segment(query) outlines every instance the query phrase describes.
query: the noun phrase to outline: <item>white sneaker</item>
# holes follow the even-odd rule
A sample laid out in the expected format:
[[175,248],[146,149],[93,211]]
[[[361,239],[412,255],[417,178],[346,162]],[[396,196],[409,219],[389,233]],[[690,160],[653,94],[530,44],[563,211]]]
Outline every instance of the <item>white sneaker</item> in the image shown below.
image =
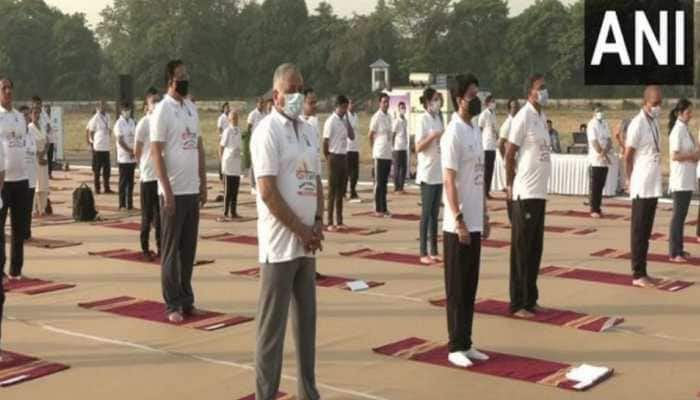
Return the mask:
[[463,368],[467,368],[472,366],[473,364],[466,355],[466,352],[459,351],[461,352],[453,352],[449,353],[448,357],[448,361],[454,365]]
[[488,355],[483,353],[476,349],[476,348],[472,347],[471,349],[467,351],[465,355],[471,360],[484,361],[486,361],[490,359]]

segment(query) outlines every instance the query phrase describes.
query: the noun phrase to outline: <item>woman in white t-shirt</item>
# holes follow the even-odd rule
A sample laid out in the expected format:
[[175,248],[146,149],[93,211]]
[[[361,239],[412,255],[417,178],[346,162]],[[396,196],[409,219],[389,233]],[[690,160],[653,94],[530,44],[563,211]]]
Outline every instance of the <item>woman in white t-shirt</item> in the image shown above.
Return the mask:
[[673,215],[671,220],[669,236],[669,252],[670,260],[674,262],[686,262],[689,255],[684,249],[684,227],[685,221],[692,196],[697,187],[696,167],[700,154],[697,143],[687,127],[692,115],[692,103],[686,99],[681,99],[671,113],[669,117],[669,126],[672,127],[669,140],[670,162],[670,169],[669,190],[673,198]]
[[132,117],[130,102],[122,102],[121,107],[121,114],[114,127],[114,134],[116,138],[118,163],[119,169],[119,206],[120,210],[133,210],[134,177],[136,164],[134,148],[135,142],[135,130],[136,124]]
[[408,133],[408,122],[406,118],[406,103],[400,102],[398,106],[399,112],[393,122],[392,132],[393,134],[393,151],[394,173],[394,189],[396,193],[405,194],[404,186],[407,175],[408,161],[408,148],[409,144]]
[[[415,135],[415,144],[417,156],[417,166],[416,183],[421,187],[421,201],[422,209],[419,230],[421,264],[430,264],[441,261],[438,255],[437,237],[438,227],[438,220],[443,187],[440,154],[440,142],[444,129],[443,121],[440,112],[442,101],[437,91],[431,87],[424,90],[421,102],[426,111],[421,118],[419,128]],[[428,241],[430,241],[430,249],[428,249]]]
[[238,113],[234,110],[230,110],[228,117],[228,125],[223,131],[220,143],[220,157],[222,161],[222,171],[224,176],[225,190],[225,194],[224,199],[225,205],[224,218],[239,218],[236,206],[240,182],[241,168],[241,133],[239,127],[239,118]]
[[[228,125],[228,118],[230,110],[230,106],[228,102],[224,102],[221,107],[221,113],[217,120],[217,132],[220,141],[224,131]],[[219,160],[219,180],[223,182],[222,161],[223,160]]]
[[36,151],[35,163],[36,173],[36,182],[34,202],[32,207],[38,217],[45,216],[48,202],[49,188],[49,165],[47,156],[48,148],[50,144],[47,136],[38,126],[40,120],[41,110],[35,107],[31,111],[31,122],[28,127],[28,131],[30,135],[35,137]]

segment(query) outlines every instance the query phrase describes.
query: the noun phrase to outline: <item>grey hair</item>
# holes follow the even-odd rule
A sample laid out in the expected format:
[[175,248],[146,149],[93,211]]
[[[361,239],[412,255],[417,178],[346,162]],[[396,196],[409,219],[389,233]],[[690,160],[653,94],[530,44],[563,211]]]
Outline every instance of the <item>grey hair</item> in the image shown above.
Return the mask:
[[277,86],[275,85],[291,74],[295,74],[296,75],[301,76],[301,72],[299,68],[295,64],[291,63],[284,63],[276,68],[273,77],[273,88]]

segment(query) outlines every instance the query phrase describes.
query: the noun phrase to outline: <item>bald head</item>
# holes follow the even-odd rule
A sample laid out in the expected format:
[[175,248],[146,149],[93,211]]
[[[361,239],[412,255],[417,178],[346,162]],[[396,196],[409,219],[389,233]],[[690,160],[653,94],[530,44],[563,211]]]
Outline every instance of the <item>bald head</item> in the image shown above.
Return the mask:
[[661,87],[657,85],[650,85],[645,88],[643,96],[644,102],[644,106],[649,108],[660,105],[662,101],[662,94]]
[[279,66],[275,71],[273,78],[273,82],[272,101],[277,110],[282,113],[285,106],[285,96],[300,93],[303,89],[304,83],[302,75],[300,71],[296,65],[290,63],[286,63]]

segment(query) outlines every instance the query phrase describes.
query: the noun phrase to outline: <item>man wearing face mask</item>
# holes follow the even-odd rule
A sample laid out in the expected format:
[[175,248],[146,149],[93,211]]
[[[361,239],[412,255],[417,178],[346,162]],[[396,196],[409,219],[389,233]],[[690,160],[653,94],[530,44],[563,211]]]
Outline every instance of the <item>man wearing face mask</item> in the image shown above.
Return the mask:
[[612,144],[609,127],[605,120],[601,104],[595,104],[594,115],[587,125],[588,151],[588,158],[590,166],[590,196],[589,200],[591,217],[596,218],[601,218],[602,214],[601,206],[603,189],[604,189],[610,165],[611,165],[610,154],[612,148]]
[[111,123],[110,118],[106,111],[106,105],[104,101],[100,101],[97,106],[95,114],[89,121],[86,128],[87,141],[92,153],[92,164],[94,176],[94,183],[96,195],[101,193],[100,174],[102,175],[104,185],[105,193],[110,194],[114,193],[110,188],[110,184],[111,164],[110,160],[111,142],[110,134],[111,130]]
[[510,265],[510,310],[516,317],[529,318],[539,311],[537,281],[543,249],[544,228],[548,182],[551,172],[550,154],[551,150],[546,116],[542,109],[547,104],[549,97],[543,74],[534,74],[527,80],[527,103],[513,118],[506,150],[506,168],[507,198],[512,201],[512,221]]
[[406,105],[403,101],[398,104],[399,115],[395,120],[392,127],[393,139],[394,184],[394,192],[401,194],[405,193],[404,186],[407,174],[408,160],[408,146],[409,144],[407,127],[408,123],[405,116],[406,112]]
[[[359,136],[356,134],[353,140],[348,137],[347,144],[348,172],[348,182],[350,197],[350,202],[360,202],[359,196],[356,190],[357,183],[359,178],[359,147]],[[353,99],[349,101],[346,119],[353,131],[353,132],[358,133],[359,119],[355,111]]]
[[135,138],[135,123],[131,115],[131,104],[126,101],[121,103],[121,114],[114,127],[114,133],[117,143],[117,157],[119,169],[119,206],[120,210],[133,210],[133,200],[134,178],[136,160],[134,152]]
[[[323,138],[323,150],[329,166],[328,223],[328,227],[329,231],[336,231],[345,227],[343,221],[343,200],[345,192],[348,173],[347,144],[348,140],[354,140],[355,136],[354,130],[346,117],[349,100],[346,96],[340,95],[336,100],[336,110],[326,121],[324,125]],[[337,217],[335,221],[337,225],[334,224],[334,211],[337,211]]]
[[388,112],[389,106],[389,96],[385,93],[380,93],[378,98],[379,102],[379,109],[370,120],[369,137],[372,148],[374,162],[375,180],[375,187],[374,191],[375,201],[375,216],[380,217],[390,217],[387,204],[387,186],[392,164],[392,143],[391,138],[392,120]]
[[487,198],[491,198],[490,195],[491,184],[493,176],[497,145],[498,135],[496,124],[496,116],[495,112],[496,106],[496,101],[492,95],[488,95],[485,99],[486,109],[481,112],[478,117],[478,125],[481,130],[482,136],[482,142],[485,158],[485,166],[484,187]]
[[261,277],[257,316],[257,333],[255,363],[256,375],[256,399],[271,400],[276,398],[281,376],[284,340],[288,313],[292,299],[292,316],[297,357],[298,398],[312,400],[320,399],[315,381],[316,297],[316,252],[322,250],[323,230],[323,189],[320,176],[321,164],[318,142],[314,129],[300,119],[304,98],[301,92],[304,82],[301,73],[294,64],[283,64],[276,69],[273,79],[273,93],[274,107],[270,115],[261,122],[252,140],[251,151],[258,184],[257,208],[258,216],[259,260],[261,264]]
[[660,151],[661,141],[659,123],[661,114],[662,92],[659,86],[652,85],[645,88],[642,109],[639,114],[632,119],[627,130],[625,158],[626,171],[629,190],[632,201],[631,232],[631,263],[633,274],[633,285],[646,288],[654,286],[654,281],[647,275],[647,259],[650,237],[653,227],[658,199],[662,194],[661,157]]
[[179,324],[186,317],[196,316],[201,313],[194,306],[195,300],[191,283],[196,251],[199,220],[199,207],[207,202],[207,186],[205,166],[205,157],[196,105],[186,98],[189,93],[189,79],[185,64],[180,60],[169,61],[166,67],[167,93],[158,104],[150,118],[151,155],[158,182],[158,189],[161,205],[161,226],[162,230],[161,267],[162,287],[168,321]]

